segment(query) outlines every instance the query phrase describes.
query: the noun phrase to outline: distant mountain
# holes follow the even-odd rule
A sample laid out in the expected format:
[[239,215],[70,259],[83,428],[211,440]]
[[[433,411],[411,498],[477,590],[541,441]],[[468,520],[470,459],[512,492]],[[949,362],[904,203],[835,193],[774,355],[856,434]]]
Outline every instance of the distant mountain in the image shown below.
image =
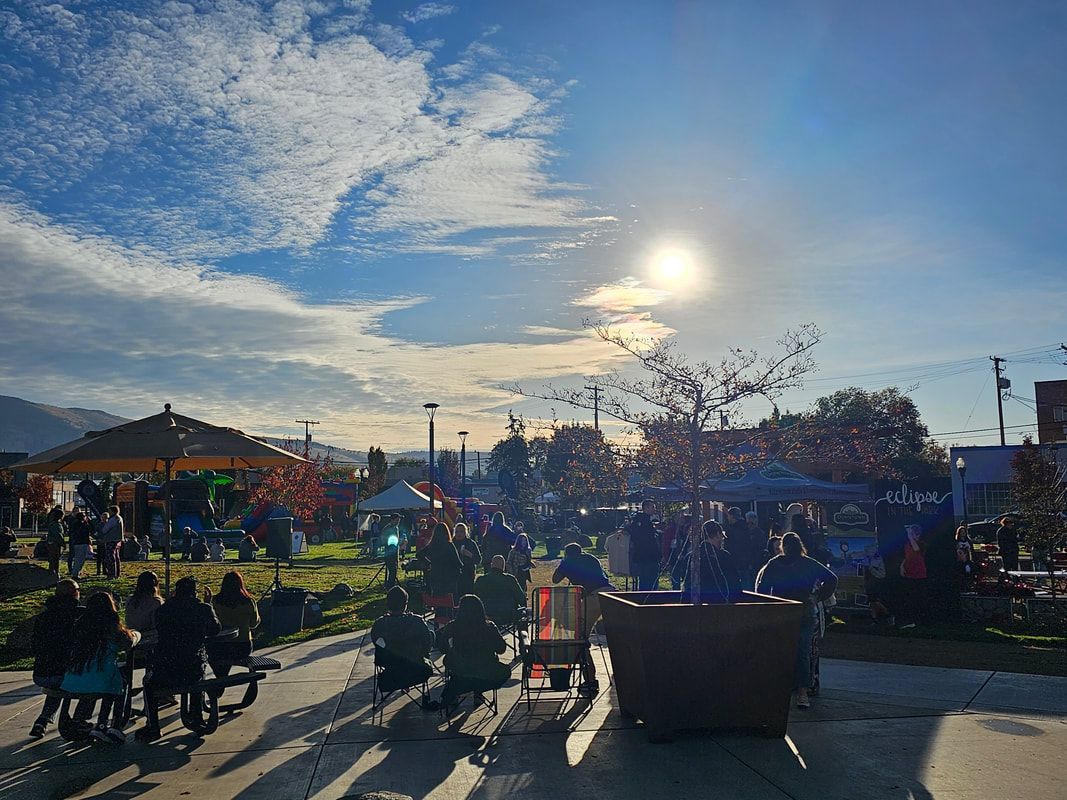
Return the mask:
[[27,401],[20,398],[0,395],[0,451],[36,453],[79,437],[88,431],[104,429],[122,423],[127,419],[101,411],[76,408],[63,408]]

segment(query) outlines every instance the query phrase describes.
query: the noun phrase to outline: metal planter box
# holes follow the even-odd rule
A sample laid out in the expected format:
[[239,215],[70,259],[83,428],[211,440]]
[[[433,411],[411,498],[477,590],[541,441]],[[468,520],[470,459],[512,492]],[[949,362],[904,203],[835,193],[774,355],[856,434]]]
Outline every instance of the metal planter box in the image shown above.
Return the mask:
[[681,602],[681,592],[602,592],[600,597],[617,694],[623,714],[644,721],[651,741],[670,740],[677,731],[700,729],[746,730],[767,736],[785,736],[789,713],[797,647],[803,613],[803,604],[746,591],[739,602],[696,606]]

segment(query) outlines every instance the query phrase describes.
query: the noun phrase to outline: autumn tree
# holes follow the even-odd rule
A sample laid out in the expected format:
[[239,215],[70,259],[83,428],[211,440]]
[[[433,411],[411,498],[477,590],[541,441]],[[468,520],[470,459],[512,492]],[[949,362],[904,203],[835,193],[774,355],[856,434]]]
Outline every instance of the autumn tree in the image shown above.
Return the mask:
[[[317,454],[308,461],[261,469],[261,481],[250,495],[250,501],[255,504],[267,502],[284,507],[297,519],[310,519],[325,503],[325,491],[321,481],[333,470],[332,459]],[[303,450],[287,440],[282,447],[290,452],[297,453]]]
[[577,424],[565,424],[557,426],[547,444],[543,476],[550,489],[559,493],[566,507],[575,507],[590,504],[615,504],[625,491],[625,477],[617,455],[601,431],[589,425]]
[[[811,352],[822,336],[813,324],[786,333],[778,342],[778,353],[768,356],[740,349],[731,349],[718,361],[695,361],[678,351],[672,338],[650,340],[632,336],[598,323],[586,323],[601,340],[619,348],[634,361],[636,376],[616,370],[586,379],[602,388],[599,411],[634,427],[644,441],[643,454],[661,474],[671,474],[690,499],[694,531],[702,524],[700,503],[703,483],[712,482],[737,469],[744,452],[752,450],[731,437],[714,435],[720,425],[720,412],[737,420],[742,402],[759,397],[774,403],[784,390],[796,387],[815,366]],[[524,392],[521,387],[514,387],[519,392],[591,410],[593,401],[585,390],[548,387],[542,392]],[[694,602],[702,602],[700,558],[692,558],[689,584]],[[765,432],[754,431],[750,438],[765,436]]]
[[1054,449],[1035,445],[1029,436],[1024,438],[1023,445],[1012,459],[1013,482],[1012,487],[1019,515],[1019,533],[1022,543],[1030,548],[1036,562],[1043,559],[1048,571],[1053,600],[1056,594],[1055,568],[1053,554],[1067,542],[1067,528],[1063,514],[1067,507],[1067,466],[1062,466],[1057,462]]
[[54,504],[54,486],[52,477],[48,475],[32,474],[27,476],[26,485],[15,488],[15,493],[22,501],[25,508],[32,516],[34,534],[38,532],[38,519],[40,515],[50,510]]
[[371,447],[368,451],[368,476],[364,486],[363,497],[371,497],[384,490],[388,471],[388,461],[384,450],[379,447]]

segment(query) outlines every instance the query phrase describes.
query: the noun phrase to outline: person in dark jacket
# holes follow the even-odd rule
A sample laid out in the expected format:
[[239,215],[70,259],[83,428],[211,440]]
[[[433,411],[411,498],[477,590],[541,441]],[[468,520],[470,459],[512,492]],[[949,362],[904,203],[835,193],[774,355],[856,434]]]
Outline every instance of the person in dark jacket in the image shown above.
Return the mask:
[[[63,579],[56,584],[54,594],[46,600],[44,611],[34,619],[32,638],[32,651],[34,656],[33,677],[34,683],[44,689],[59,689],[70,662],[74,638],[75,623],[83,609],[79,606],[80,586],[72,579]],[[53,722],[62,702],[59,697],[46,696],[41,711],[30,730],[30,736],[35,739],[42,738],[48,725]],[[88,700],[80,700],[75,711],[75,720],[89,720],[95,703]]]
[[[564,556],[552,577],[553,583],[559,583],[565,579],[572,585],[580,585],[584,591],[585,617],[585,632],[587,637],[592,635],[594,627],[601,616],[600,592],[614,589],[607,576],[599,559],[592,555],[584,552],[578,543],[569,543],[564,550]],[[593,697],[600,687],[596,679],[595,661],[591,658],[586,661],[585,674],[585,689]]]
[[71,577],[75,580],[80,579],[82,570],[91,552],[92,528],[87,516],[83,511],[75,514],[71,525],[69,542],[71,555],[70,570]]
[[444,665],[449,679],[442,692],[441,702],[448,716],[454,710],[461,696],[471,692],[487,692],[501,687],[510,677],[512,669],[497,658],[506,651],[506,644],[495,624],[487,620],[481,599],[474,595],[466,595],[460,601],[455,620],[442,628],[437,635],[438,646],[444,654]]
[[483,558],[478,544],[468,535],[468,528],[465,523],[460,522],[455,525],[453,542],[456,548],[462,564],[459,580],[458,592],[460,596],[473,593],[477,568]]
[[421,558],[428,566],[428,592],[437,598],[450,593],[454,599],[458,597],[458,586],[463,565],[455,545],[452,541],[448,526],[444,523],[436,523],[429,544],[421,550]]
[[17,537],[10,526],[4,526],[0,534],[0,558],[6,558],[11,556],[13,551],[17,548]]
[[211,555],[210,548],[203,536],[197,535],[190,548],[191,559],[193,563],[204,563],[208,561]]
[[422,617],[408,612],[408,593],[400,586],[393,586],[387,594],[386,601],[388,613],[376,620],[371,629],[371,639],[375,646],[375,664],[383,669],[378,678],[379,689],[385,693],[418,685],[429,679],[434,671],[427,658],[436,640],[433,632]]
[[[205,646],[208,639],[219,634],[221,625],[211,605],[196,598],[198,585],[195,577],[187,576],[175,583],[174,597],[158,609],[155,619],[158,641],[150,670],[144,682],[147,717],[145,727],[138,731],[137,738],[143,741],[155,741],[160,735],[157,702],[162,691],[194,684],[204,679],[207,656]],[[199,703],[199,696],[194,694],[194,704]]]
[[482,546],[483,561],[487,566],[494,555],[502,555],[506,558],[514,544],[516,536],[515,532],[506,524],[504,514],[496,511],[492,517],[492,521],[484,536]]
[[475,581],[474,592],[482,601],[488,618],[498,624],[511,624],[517,622],[526,606],[526,595],[515,576],[505,572],[505,557],[497,555],[493,557],[489,569]]
[[[713,520],[708,520],[703,524],[702,531],[703,535],[700,549],[701,557],[700,563],[701,603],[717,603],[737,601],[740,597],[742,587],[732,554],[724,548],[724,532],[719,523]],[[672,572],[672,579],[683,586],[683,601],[692,602],[690,586],[693,548],[691,542],[687,541],[682,553],[678,559]]]
[[656,509],[655,501],[645,500],[642,504],[642,510],[634,515],[627,528],[630,538],[630,572],[637,580],[639,591],[652,591],[658,589],[658,579],[661,554],[659,533],[653,519]]
[[62,552],[66,543],[65,535],[66,531],[63,520],[63,511],[57,506],[49,514],[45,541],[47,545],[47,554],[49,569],[58,580],[59,576],[59,566]]
[[1008,572],[1014,572],[1019,570],[1019,555],[1020,549],[1018,537],[1018,532],[1014,518],[1005,515],[1001,520],[996,532],[998,551],[1001,557],[1004,570]]
[[757,592],[804,603],[804,609],[794,677],[794,683],[797,693],[797,706],[802,709],[811,708],[808,693],[811,682],[811,652],[816,623],[815,600],[824,601],[834,594],[838,581],[837,576],[822,564],[807,556],[804,546],[798,534],[789,531],[782,539],[783,554],[770,560],[759,573],[756,584]]

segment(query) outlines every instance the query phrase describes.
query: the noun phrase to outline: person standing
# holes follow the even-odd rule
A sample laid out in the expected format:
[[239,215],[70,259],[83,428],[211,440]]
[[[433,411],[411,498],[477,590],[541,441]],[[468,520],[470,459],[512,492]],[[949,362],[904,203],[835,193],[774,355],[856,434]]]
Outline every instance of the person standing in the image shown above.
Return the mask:
[[515,542],[515,533],[506,523],[503,512],[495,512],[491,524],[486,532],[482,548],[483,559],[487,565],[494,555],[502,555],[506,559]]
[[11,556],[14,549],[17,549],[17,537],[10,526],[4,526],[0,534],[0,558],[6,558]]
[[62,510],[58,506],[49,513],[46,536],[47,554],[49,571],[58,579],[60,560],[66,542]]
[[462,564],[460,574],[458,591],[460,598],[464,595],[473,593],[477,567],[481,562],[481,552],[476,542],[469,537],[466,523],[460,522],[455,525],[454,532],[454,542]]
[[69,545],[72,553],[71,568],[71,577],[76,580],[80,579],[81,573],[91,551],[92,528],[85,513],[80,511],[75,517],[70,533]]
[[1014,518],[1006,515],[1001,518],[1000,525],[996,531],[998,550],[1005,572],[1015,572],[1019,570],[1019,548],[1018,532]]
[[822,564],[807,556],[803,543],[795,532],[789,532],[782,539],[782,554],[771,559],[757,575],[756,588],[757,592],[804,603],[801,628],[794,671],[794,687],[797,693],[797,707],[803,709],[810,708],[809,690],[812,684],[811,663],[813,639],[816,634],[816,619],[815,604],[826,600],[833,595],[838,583],[838,577]]
[[974,548],[967,525],[960,525],[956,532],[956,559],[959,572],[962,592],[973,592],[974,576]]
[[727,510],[725,549],[730,553],[733,565],[743,589],[750,589],[754,587],[754,576],[750,576],[750,567],[753,560],[754,535],[756,527],[749,524],[738,507],[732,507]]
[[195,536],[192,528],[187,526],[183,528],[182,535],[182,545],[181,560],[186,561],[191,560],[191,551]]
[[[707,603],[718,603],[734,601],[740,598],[741,584],[732,553],[724,549],[724,532],[719,523],[713,520],[707,520],[702,527],[702,539],[700,547],[701,601]],[[682,602],[692,602],[690,583],[693,548],[690,541],[678,559],[672,572],[672,581],[683,586]]]
[[660,563],[660,548],[659,535],[654,518],[656,506],[653,500],[645,500],[642,504],[642,510],[635,514],[627,527],[630,537],[630,565],[631,573],[637,580],[638,591],[653,591],[657,589]]
[[113,505],[108,508],[109,516],[101,531],[100,538],[103,551],[103,566],[106,577],[113,579],[119,577],[121,570],[121,564],[120,549],[125,535],[123,519],[120,514],[118,507]]
[[[553,583],[559,583],[566,579],[572,585],[581,586],[583,590],[585,611],[585,632],[587,637],[591,636],[594,627],[601,616],[600,592],[614,589],[608,578],[599,559],[591,554],[584,552],[578,543],[569,543],[564,549],[564,556],[555,571],[552,578]],[[589,658],[586,664],[586,671],[584,677],[586,692],[595,695],[599,688],[596,676],[594,660]]]
[[902,608],[905,619],[901,628],[914,628],[918,620],[924,617],[926,609],[927,583],[927,568],[923,544],[921,538],[921,528],[917,525],[906,525],[907,541],[905,545],[904,554],[900,569],[902,580],[901,590]]
[[421,550],[421,557],[429,566],[427,583],[429,592],[433,597],[442,597],[446,595],[452,595],[454,603],[458,598],[458,587],[462,564],[455,545],[452,541],[448,527],[445,523],[436,523],[430,542]]
[[532,556],[532,549],[528,537],[525,533],[521,533],[516,536],[514,545],[509,552],[506,561],[507,572],[513,575],[523,589],[524,595],[531,580]]

